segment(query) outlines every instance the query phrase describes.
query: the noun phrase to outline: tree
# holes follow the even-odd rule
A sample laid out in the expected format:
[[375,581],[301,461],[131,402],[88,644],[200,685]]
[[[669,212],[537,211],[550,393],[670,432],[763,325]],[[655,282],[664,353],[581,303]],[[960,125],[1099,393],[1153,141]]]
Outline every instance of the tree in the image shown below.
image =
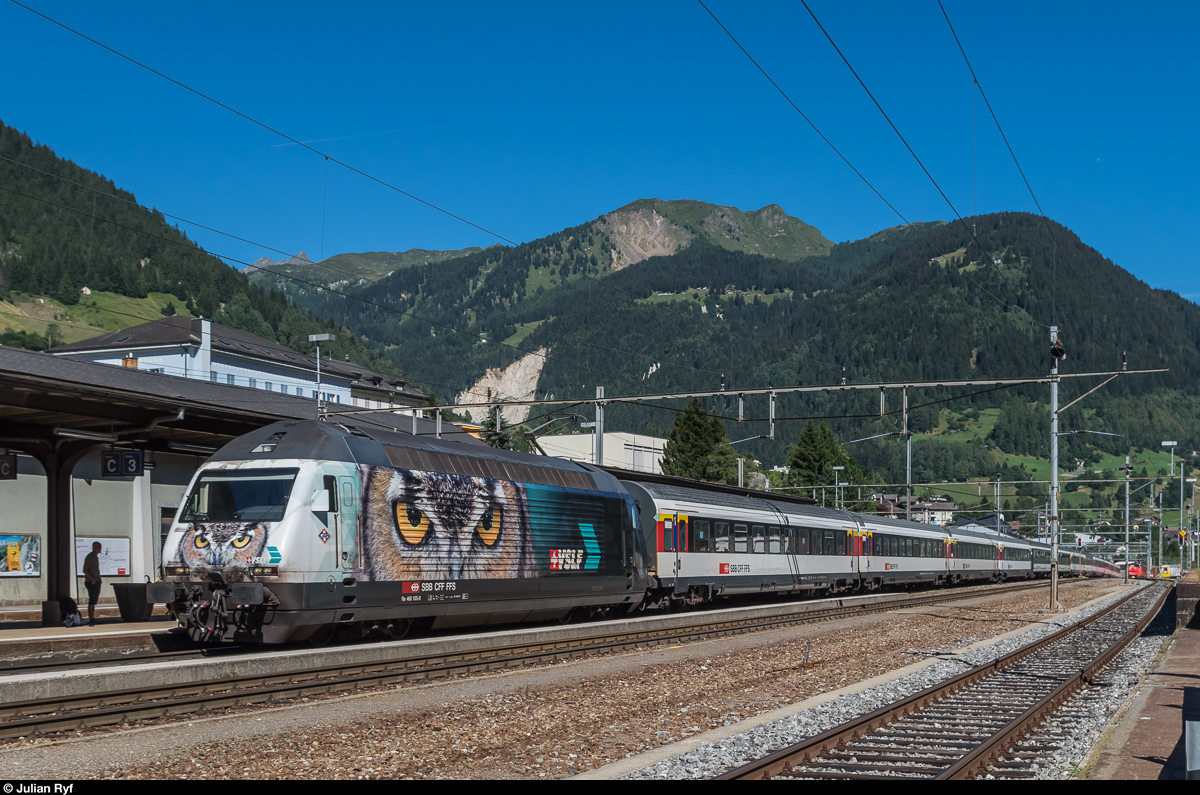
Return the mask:
[[664,452],[662,467],[664,474],[693,479],[725,483],[736,483],[737,455],[729,444],[724,427],[720,420],[709,416],[698,399],[692,399],[685,410],[677,415]]
[[[837,443],[832,431],[824,422],[816,426],[810,419],[805,425],[797,442],[789,449],[787,486],[796,487],[831,486],[835,483],[836,466],[844,467],[840,478],[836,479],[849,484],[864,484],[868,482],[867,475],[854,458]],[[833,489],[828,489],[823,493],[823,503],[833,506]]]
[[512,426],[507,423],[498,411],[489,410],[482,425],[481,436],[484,442],[493,448],[509,450],[514,449],[513,442]]

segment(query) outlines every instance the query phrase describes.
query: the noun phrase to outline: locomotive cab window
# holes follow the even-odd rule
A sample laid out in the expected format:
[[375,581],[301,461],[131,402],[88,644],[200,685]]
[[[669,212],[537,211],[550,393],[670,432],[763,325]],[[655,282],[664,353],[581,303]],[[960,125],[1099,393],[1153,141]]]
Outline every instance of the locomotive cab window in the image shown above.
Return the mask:
[[180,522],[243,522],[280,521],[283,517],[299,469],[287,469],[210,470],[202,474],[186,501],[180,518]]

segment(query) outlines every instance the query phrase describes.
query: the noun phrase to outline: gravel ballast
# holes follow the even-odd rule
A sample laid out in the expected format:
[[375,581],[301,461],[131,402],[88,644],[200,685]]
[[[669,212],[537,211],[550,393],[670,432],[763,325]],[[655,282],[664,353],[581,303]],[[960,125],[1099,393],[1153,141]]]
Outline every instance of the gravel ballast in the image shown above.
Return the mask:
[[[732,733],[768,714],[857,684],[972,647],[975,643],[1043,622],[1034,632],[1055,632],[1063,617],[1044,615],[1045,591],[981,598],[955,607],[927,607],[561,663],[502,673],[395,687],[273,708],[96,734],[86,739],[23,740],[0,750],[0,775],[7,778],[203,778],[207,779],[414,778],[563,778],[594,770],[609,778],[647,767],[661,755],[714,731]],[[698,778],[795,741],[798,732],[815,733],[845,720],[1021,644],[1009,638],[994,649],[978,649],[867,691],[838,698],[774,724],[713,744],[711,753],[692,749],[677,760],[655,764],[637,777]],[[1065,583],[1060,596],[1069,609],[1122,589],[1119,582]]]

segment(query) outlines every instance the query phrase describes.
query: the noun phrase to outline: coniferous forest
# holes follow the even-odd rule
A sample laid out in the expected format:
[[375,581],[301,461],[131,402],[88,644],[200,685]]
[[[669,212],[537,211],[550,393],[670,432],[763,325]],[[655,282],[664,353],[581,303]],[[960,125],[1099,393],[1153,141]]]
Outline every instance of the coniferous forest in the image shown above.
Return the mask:
[[[101,176],[57,157],[49,147],[34,144],[26,135],[0,123],[0,301],[20,296],[51,298],[71,308],[89,300],[83,288],[142,299],[152,292],[170,294],[162,314],[185,310],[254,333],[298,351],[311,352],[308,334],[337,330],[332,324],[289,304],[283,295],[251,285],[243,273],[201,249],[161,214],[138,205],[135,197]],[[341,329],[329,353],[350,358],[394,377],[402,373],[394,362],[367,348],[349,330]],[[0,315],[0,344],[40,348],[51,342],[44,335],[5,330],[6,317]],[[104,321],[111,330],[139,323],[139,319],[115,314]]]

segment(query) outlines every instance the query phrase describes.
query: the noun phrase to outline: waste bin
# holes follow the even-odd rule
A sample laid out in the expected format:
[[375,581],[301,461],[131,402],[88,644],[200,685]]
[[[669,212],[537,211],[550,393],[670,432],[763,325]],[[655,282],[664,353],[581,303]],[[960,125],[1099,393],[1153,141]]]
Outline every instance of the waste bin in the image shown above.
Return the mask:
[[130,622],[145,621],[151,617],[154,605],[146,601],[146,583],[114,583],[112,585],[116,599],[121,620]]

